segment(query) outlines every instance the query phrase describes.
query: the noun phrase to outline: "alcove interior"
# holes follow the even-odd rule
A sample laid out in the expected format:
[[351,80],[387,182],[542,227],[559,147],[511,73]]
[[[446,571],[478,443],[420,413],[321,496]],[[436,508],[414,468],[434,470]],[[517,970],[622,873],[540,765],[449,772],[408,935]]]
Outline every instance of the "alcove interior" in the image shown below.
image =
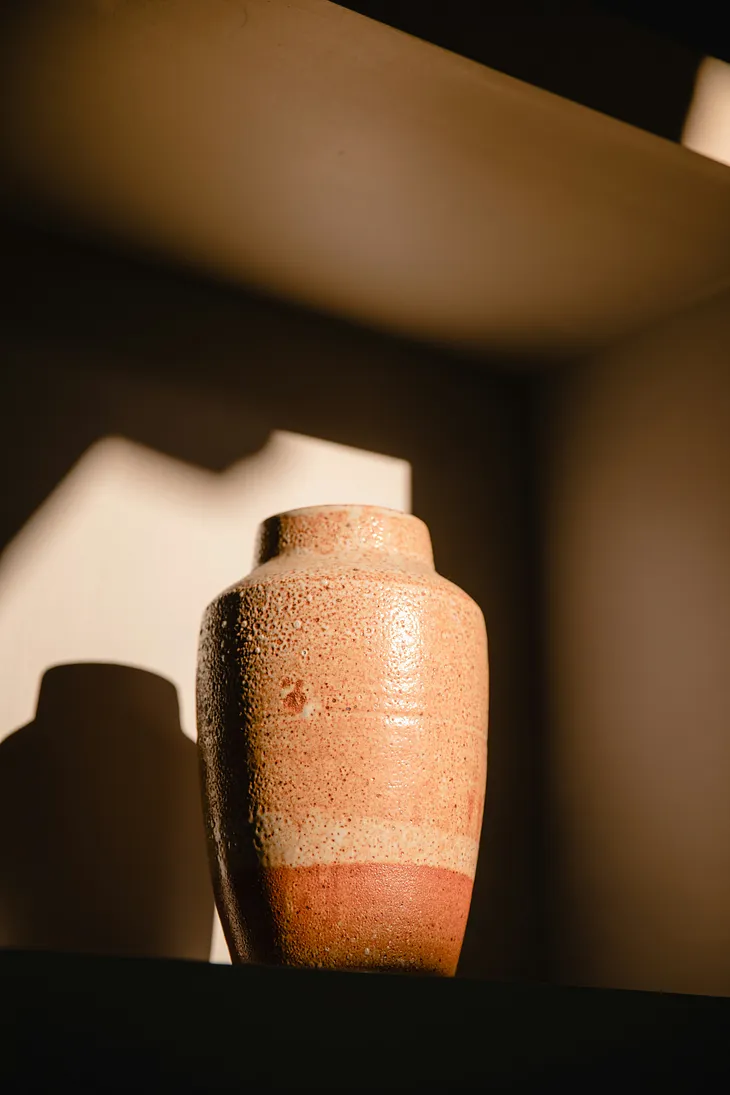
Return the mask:
[[[286,262],[286,227],[296,221],[296,175],[263,204],[230,221],[246,245],[228,248],[222,226],[234,200],[223,123],[210,138],[207,184],[221,214],[202,211],[185,188],[171,212],[177,164],[158,163],[149,195],[142,187],[134,135],[126,129],[116,142],[126,160],[108,197],[88,197],[108,157],[99,124],[85,132],[78,111],[85,69],[59,123],[85,153],[66,168],[44,125],[50,103],[29,90],[35,38],[27,37],[28,67],[15,73],[18,117],[34,118],[34,128],[4,140],[2,155],[16,187],[4,201],[1,444],[6,477],[0,521],[0,590],[7,606],[20,582],[32,590],[54,548],[54,534],[83,493],[60,490],[83,464],[100,506],[116,459],[133,468],[123,512],[107,506],[106,544],[115,541],[115,518],[139,551],[139,596],[115,603],[113,557],[94,589],[84,584],[83,530],[67,558],[67,583],[47,586],[18,633],[0,623],[7,665],[39,665],[32,697],[18,671],[2,675],[7,710],[25,713],[0,728],[0,852],[9,884],[0,900],[0,943],[141,954],[206,958],[213,913],[197,826],[192,736],[178,682],[157,671],[147,652],[160,627],[154,574],[179,574],[177,601],[189,596],[185,566],[207,520],[208,501],[235,467],[252,467],[251,519],[266,516],[266,474],[295,476],[307,439],[323,444],[312,483],[361,486],[369,498],[306,498],[308,502],[403,500],[431,529],[437,568],[481,604],[489,628],[491,683],[489,784],[479,866],[459,975],[730,995],[730,291],[730,169],[326,3],[285,4],[276,28],[292,58],[287,19],[296,19],[331,62],[323,77],[344,111],[331,125],[356,133],[343,103],[374,133],[390,117],[385,151],[411,125],[410,170],[429,182],[396,251],[382,233],[408,210],[413,181],[389,191],[385,160],[363,158],[345,182],[336,158],[322,171],[338,204],[332,238],[302,228],[295,261]],[[75,631],[74,586],[85,600],[85,654],[59,670],[39,656],[50,623],[60,635]],[[115,665],[88,620],[97,596],[99,636],[112,605],[136,652]],[[271,135],[251,123],[252,157],[281,179],[282,162]],[[168,510],[178,514],[190,490],[189,540],[155,539]],[[349,71],[344,62],[356,44],[380,77],[373,99],[361,98],[368,66]],[[252,4],[248,33],[270,44],[265,5]],[[355,222],[369,188],[378,195],[371,224]],[[300,216],[323,211],[313,186],[302,197]],[[40,884],[27,863],[42,852],[52,867]],[[154,105],[145,117],[146,142],[163,123]],[[32,214],[17,201],[21,181],[34,195]],[[91,862],[100,882],[89,890],[81,876]],[[241,574],[249,567],[251,543],[241,542]],[[438,87],[426,94],[419,76],[428,69]],[[262,202],[264,170],[247,196]],[[98,106],[115,102],[111,76]],[[490,132],[485,148],[472,143],[481,125]],[[299,119],[317,119],[316,95]],[[66,826],[49,837],[49,817]],[[201,79],[212,64],[202,47]]]

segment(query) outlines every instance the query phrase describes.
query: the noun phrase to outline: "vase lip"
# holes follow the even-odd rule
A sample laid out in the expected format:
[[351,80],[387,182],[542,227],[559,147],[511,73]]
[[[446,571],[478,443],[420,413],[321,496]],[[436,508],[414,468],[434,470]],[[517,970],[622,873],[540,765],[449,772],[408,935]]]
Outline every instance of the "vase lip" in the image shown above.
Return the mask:
[[353,513],[366,512],[373,515],[381,513],[389,517],[400,517],[422,522],[420,518],[409,512],[377,504],[348,502],[350,503],[338,503],[318,504],[302,507],[298,507],[277,512],[268,516],[262,523],[282,518],[315,516],[329,512],[347,511]]
[[401,557],[433,568],[433,554],[428,526],[413,514],[382,506],[363,504],[326,504],[287,510],[270,517],[260,523],[256,555],[259,565],[276,557],[306,554],[333,557],[358,553],[365,558]]

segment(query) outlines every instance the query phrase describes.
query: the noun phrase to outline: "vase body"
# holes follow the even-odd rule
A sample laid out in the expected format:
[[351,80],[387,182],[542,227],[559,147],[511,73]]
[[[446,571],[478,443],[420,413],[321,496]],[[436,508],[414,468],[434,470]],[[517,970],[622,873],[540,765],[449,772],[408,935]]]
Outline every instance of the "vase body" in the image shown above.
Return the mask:
[[285,513],[264,523],[259,534],[258,567],[247,577],[220,595],[206,610],[200,636],[197,690],[198,737],[209,852],[217,903],[232,960],[324,967],[455,974],[469,909],[486,789],[488,684],[486,631],[481,611],[467,595],[435,572],[428,529],[414,516],[370,506],[325,506]]

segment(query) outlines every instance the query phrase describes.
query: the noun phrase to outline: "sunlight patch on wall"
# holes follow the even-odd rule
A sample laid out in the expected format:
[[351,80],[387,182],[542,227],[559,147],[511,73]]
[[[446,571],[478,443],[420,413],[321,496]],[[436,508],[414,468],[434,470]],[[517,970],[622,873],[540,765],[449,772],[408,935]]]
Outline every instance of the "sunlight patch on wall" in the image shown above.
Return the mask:
[[682,140],[684,146],[709,158],[730,166],[730,64],[708,56],[698,70],[693,99],[686,119]]

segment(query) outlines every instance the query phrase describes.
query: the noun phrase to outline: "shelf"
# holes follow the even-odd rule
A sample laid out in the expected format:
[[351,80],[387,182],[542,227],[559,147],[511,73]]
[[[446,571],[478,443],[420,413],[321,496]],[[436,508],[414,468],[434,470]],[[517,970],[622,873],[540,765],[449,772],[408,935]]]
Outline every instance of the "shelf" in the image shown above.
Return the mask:
[[482,1088],[490,1091],[613,1090],[630,1080],[632,1090],[657,1090],[655,1083],[670,1081],[671,1090],[698,1091],[698,1081],[730,1079],[730,1000],[723,999],[482,982],[249,967],[224,967],[175,961],[88,957],[7,951],[0,954],[0,1073],[3,1092],[45,1090],[259,1091],[273,1089],[424,1089]]
[[479,351],[578,353],[621,338],[730,283],[730,169],[663,140],[323,0],[249,0],[175,0],[155,5],[131,3],[58,5],[47,1],[33,6],[34,17],[3,15],[0,96],[10,106],[0,145],[6,208],[32,201],[37,215],[69,223],[180,264],[382,329]]
[[661,31],[632,20],[631,13],[615,14],[610,0],[563,0],[559,3],[546,3],[542,0],[510,0],[509,4],[477,4],[470,0],[449,0],[448,5],[426,5],[415,0],[337,0],[338,4],[554,94],[673,141],[679,141],[702,54],[687,43],[664,36]]

